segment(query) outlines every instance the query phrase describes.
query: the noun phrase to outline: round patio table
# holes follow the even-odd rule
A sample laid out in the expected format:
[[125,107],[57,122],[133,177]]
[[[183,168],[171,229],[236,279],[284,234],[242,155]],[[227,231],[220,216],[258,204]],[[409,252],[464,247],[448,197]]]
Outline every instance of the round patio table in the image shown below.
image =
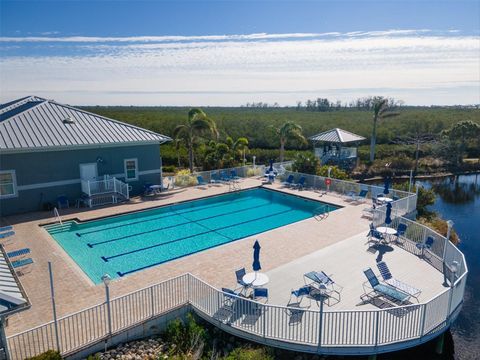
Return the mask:
[[381,226],[376,228],[376,230],[380,233],[384,234],[387,239],[388,236],[389,240],[391,240],[390,237],[395,235],[397,234],[397,230],[393,228],[385,226]]
[[252,272],[244,275],[242,279],[244,283],[251,285],[253,287],[261,287],[265,285],[269,282],[269,280],[268,276],[262,273],[256,272],[258,273]]
[[385,203],[392,202],[393,200],[393,199],[385,197],[379,197],[378,196],[377,201]]

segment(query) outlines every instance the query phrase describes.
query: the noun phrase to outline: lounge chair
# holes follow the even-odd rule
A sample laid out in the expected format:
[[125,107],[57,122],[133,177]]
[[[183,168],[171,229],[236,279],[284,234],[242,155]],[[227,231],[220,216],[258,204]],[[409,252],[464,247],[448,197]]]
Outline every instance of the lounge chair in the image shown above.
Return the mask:
[[306,178],[303,176],[302,176],[297,183],[294,183],[290,186],[293,188],[300,189],[304,189],[305,185]]
[[25,266],[33,263],[34,262],[32,258],[26,258],[24,259],[16,260],[11,263],[13,268],[17,268]]
[[355,202],[366,201],[366,197],[368,193],[368,190],[364,189],[362,189],[359,193],[351,192],[350,191],[347,195],[347,200],[350,200]]
[[7,253],[7,256],[10,258],[14,257],[21,256],[28,254],[31,252],[30,248],[24,248],[22,249],[21,249],[13,251]]
[[425,255],[425,249],[430,250],[432,247],[434,243],[434,238],[433,238],[429,236],[425,241],[421,243],[417,243],[416,246],[420,251],[421,249],[421,257],[424,257]]
[[294,177],[294,175],[290,174],[286,180],[281,183],[282,185],[286,187],[291,187],[289,186],[293,185]]
[[220,181],[226,183],[227,183],[231,181],[231,179],[226,172],[227,171],[220,171]]
[[404,236],[407,230],[408,226],[406,224],[402,223],[400,223],[397,228],[396,240],[395,240],[398,244],[401,237],[402,236]]
[[245,268],[242,268],[236,271],[235,272],[237,284],[239,284],[240,285],[242,290],[240,291],[245,291],[245,293],[250,286],[250,284],[248,284],[243,281],[243,277],[245,276],[246,272]]
[[382,277],[385,283],[394,287],[399,290],[408,294],[415,298],[418,303],[418,297],[422,291],[418,289],[394,278],[393,277],[387,265],[384,261],[382,261],[377,263],[377,266]]
[[8,232],[0,233],[0,239],[2,239],[15,235],[15,231],[6,231]]
[[197,179],[198,185],[196,186],[207,186],[208,184],[206,183],[201,175],[199,175],[198,177],[197,175]]
[[219,177],[218,173],[214,172],[211,174],[211,178],[210,183],[215,184],[221,184],[222,182]]
[[[363,271],[368,281],[363,284],[365,292],[366,293],[362,295],[369,298],[382,297],[395,302],[399,302],[401,304],[405,303],[409,299],[411,295],[399,290],[392,286],[387,284],[381,284],[371,268],[369,268]],[[367,282],[370,286],[372,291],[367,291],[365,288]]]
[[[344,288],[332,280],[333,279],[324,272],[312,271],[304,274],[304,279],[306,286],[313,286],[313,292],[327,297],[327,302],[330,307],[330,299],[333,298],[337,303],[341,301],[341,292]],[[307,279],[312,281],[307,283]],[[312,295],[312,290],[309,294]]]
[[10,231],[13,230],[13,226],[12,226],[8,225],[10,226],[0,227],[0,232]]
[[233,180],[239,180],[240,178],[237,174],[237,173],[236,169],[232,169],[230,172],[230,178]]
[[64,195],[62,195],[57,197],[57,201],[58,209],[69,208],[69,202],[68,198]]

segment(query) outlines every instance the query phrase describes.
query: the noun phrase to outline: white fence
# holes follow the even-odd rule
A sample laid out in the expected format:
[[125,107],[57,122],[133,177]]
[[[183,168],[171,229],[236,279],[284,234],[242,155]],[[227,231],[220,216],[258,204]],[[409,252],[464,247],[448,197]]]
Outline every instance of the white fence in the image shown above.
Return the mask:
[[110,203],[116,203],[118,199],[118,195],[122,195],[122,200],[129,200],[129,185],[113,177],[106,176],[102,179],[96,180],[81,180],[81,186],[82,192],[88,196],[88,204],[90,207]]
[[[376,353],[380,347],[398,344],[398,350],[410,346],[404,341],[413,340],[412,346],[430,339],[448,327],[453,316],[457,314],[463,299],[467,273],[467,269],[463,255],[453,244],[447,242],[444,248],[446,259],[459,259],[459,270],[453,284],[435,297],[424,303],[377,310],[346,310],[332,311],[301,309],[284,306],[258,303],[252,300],[225,294],[191,274],[186,274],[111,300],[110,304],[103,303],[59,319],[18,334],[8,337],[8,348],[11,359],[22,359],[39,354],[49,349],[59,349],[64,356],[86,346],[106,339],[116,333],[176,308],[190,304],[199,315],[224,329],[234,331],[236,335],[268,344],[270,339],[275,347],[281,343],[283,348],[298,349],[321,353],[349,354],[353,347],[359,353]],[[409,233],[415,237],[422,231],[415,230]],[[405,239],[415,242],[417,238],[413,239]]]

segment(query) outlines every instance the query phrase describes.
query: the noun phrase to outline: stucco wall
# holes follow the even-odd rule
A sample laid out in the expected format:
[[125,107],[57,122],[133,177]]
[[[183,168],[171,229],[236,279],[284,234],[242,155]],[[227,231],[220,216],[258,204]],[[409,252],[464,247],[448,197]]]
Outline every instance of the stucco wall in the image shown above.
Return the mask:
[[[8,154],[0,154],[0,170],[16,170],[18,196],[13,198],[0,199],[0,215],[8,215],[16,213],[41,210],[44,203],[49,202],[54,203],[59,195],[66,195],[73,201],[81,195],[80,175],[79,164],[86,163],[97,163],[98,175],[114,175],[124,182],[124,159],[138,158],[139,181],[131,181],[127,183],[132,186],[132,195],[138,194],[142,190],[144,182],[159,183],[161,163],[159,145],[140,145],[138,146],[130,146],[60,151]],[[98,157],[103,158],[103,162],[97,162]],[[45,184],[52,182],[62,182],[58,184]]]

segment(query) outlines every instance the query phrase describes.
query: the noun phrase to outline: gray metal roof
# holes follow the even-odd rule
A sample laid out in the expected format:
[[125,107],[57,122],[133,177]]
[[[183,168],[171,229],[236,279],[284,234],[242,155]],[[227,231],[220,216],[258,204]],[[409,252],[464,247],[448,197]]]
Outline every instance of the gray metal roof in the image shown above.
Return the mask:
[[70,148],[92,146],[122,145],[148,143],[156,143],[160,144],[171,140],[169,137],[138,127],[91,113],[86,111],[35,96],[30,96],[0,105],[0,151],[16,151],[53,150],[57,148]]
[[318,141],[336,143],[347,143],[351,142],[362,141],[366,139],[359,135],[337,128],[336,128],[318,134],[310,137],[309,139],[313,141]]

